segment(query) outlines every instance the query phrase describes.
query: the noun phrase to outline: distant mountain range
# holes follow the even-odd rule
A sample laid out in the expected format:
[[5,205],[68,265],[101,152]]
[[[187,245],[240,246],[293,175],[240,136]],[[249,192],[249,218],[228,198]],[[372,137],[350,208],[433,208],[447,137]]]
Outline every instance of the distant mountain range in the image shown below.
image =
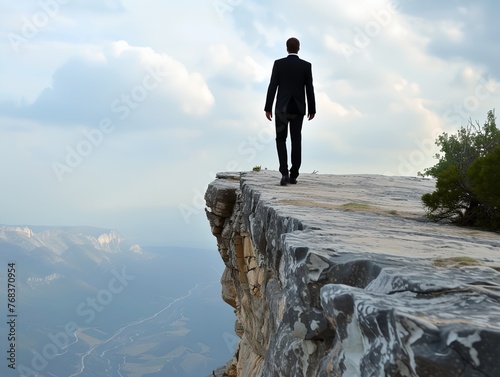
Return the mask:
[[[11,246],[22,249],[28,252],[35,250],[43,249],[51,252],[55,255],[60,255],[75,245],[80,245],[85,248],[93,249],[110,253],[117,253],[130,251],[136,253],[142,253],[141,247],[126,240],[117,230],[95,228],[91,227],[70,227],[10,226],[0,225],[0,244],[7,248]],[[59,262],[58,258],[54,258],[53,262]]]
[[9,226],[1,225],[0,230],[0,255],[7,260],[15,260],[21,263],[21,271],[33,274],[26,277],[26,282],[33,288],[44,283],[52,283],[56,280],[71,276],[75,278],[97,270],[115,268],[117,263],[122,263],[126,260],[137,260],[152,257],[146,254],[139,245],[127,240],[116,230],[87,227],[52,227],[30,226]]

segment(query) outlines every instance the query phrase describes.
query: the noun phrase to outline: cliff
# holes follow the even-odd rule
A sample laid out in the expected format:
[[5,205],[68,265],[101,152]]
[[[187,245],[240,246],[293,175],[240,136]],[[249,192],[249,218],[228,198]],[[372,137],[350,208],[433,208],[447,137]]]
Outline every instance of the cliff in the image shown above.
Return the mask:
[[237,335],[241,338],[235,355],[219,375],[244,377],[351,376],[500,376],[500,234],[426,222],[420,196],[433,190],[435,182],[419,178],[364,175],[337,176],[333,175],[302,174],[297,185],[279,186],[279,173],[271,171],[260,172],[219,174],[206,191],[207,215],[223,261],[226,267],[221,280],[223,300],[235,308]]

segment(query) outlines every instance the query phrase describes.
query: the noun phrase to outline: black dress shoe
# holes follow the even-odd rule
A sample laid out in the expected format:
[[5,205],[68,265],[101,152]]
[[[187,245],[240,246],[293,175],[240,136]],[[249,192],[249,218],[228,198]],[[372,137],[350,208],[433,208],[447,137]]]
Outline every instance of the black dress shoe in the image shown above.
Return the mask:
[[287,176],[283,175],[281,179],[280,184],[282,186],[286,186],[289,181],[290,183],[290,179],[289,176]]
[[296,184],[297,183],[297,179],[294,177],[290,177],[288,181],[288,182],[292,184]]

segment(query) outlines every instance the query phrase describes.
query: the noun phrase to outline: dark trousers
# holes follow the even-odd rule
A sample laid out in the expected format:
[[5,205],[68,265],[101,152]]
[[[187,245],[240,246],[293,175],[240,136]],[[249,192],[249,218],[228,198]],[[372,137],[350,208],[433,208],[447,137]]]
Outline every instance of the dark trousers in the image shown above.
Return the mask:
[[[290,114],[277,112],[275,117],[276,127],[276,144],[279,162],[279,170],[281,174],[285,176],[290,175],[291,179],[298,177],[301,163],[301,132],[304,115],[300,114]],[[291,148],[291,164],[290,173],[288,170],[288,163],[286,142],[288,134],[288,128],[290,128]]]

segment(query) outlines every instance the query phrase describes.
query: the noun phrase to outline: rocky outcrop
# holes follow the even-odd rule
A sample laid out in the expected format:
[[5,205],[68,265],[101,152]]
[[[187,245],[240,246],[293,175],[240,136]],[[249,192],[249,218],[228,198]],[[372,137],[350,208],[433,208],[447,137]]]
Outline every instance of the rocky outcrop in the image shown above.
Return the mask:
[[206,191],[207,215],[226,269],[221,279],[223,300],[236,309],[235,331],[240,340],[236,353],[224,369],[213,373],[217,375],[245,377],[310,376],[500,376],[500,235],[425,221],[420,199],[422,194],[433,190],[435,182],[419,178],[361,175],[339,176],[302,174],[297,185],[279,186],[279,173],[270,171],[219,174]]

